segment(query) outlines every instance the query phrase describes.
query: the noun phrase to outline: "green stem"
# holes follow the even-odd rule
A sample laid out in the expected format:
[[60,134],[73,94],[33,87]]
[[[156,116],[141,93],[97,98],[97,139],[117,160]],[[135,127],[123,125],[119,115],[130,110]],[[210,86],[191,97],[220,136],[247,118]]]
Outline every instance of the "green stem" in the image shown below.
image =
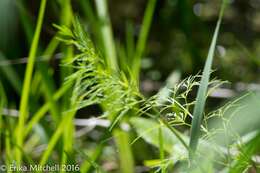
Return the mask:
[[182,144],[187,150],[188,151],[190,151],[190,148],[189,147],[183,139],[178,131],[170,125],[167,121],[168,120],[163,119],[165,118],[160,118],[160,119],[167,128],[169,128],[169,129],[179,140]]
[[[35,32],[30,50],[28,59],[28,63],[26,67],[25,78],[24,80],[22,93],[20,107],[20,113],[18,123],[17,134],[16,138],[17,142],[17,145],[22,148],[24,136],[24,125],[27,118],[28,104],[29,95],[32,76],[36,55],[41,30],[43,21],[46,4],[46,0],[42,0],[41,2],[39,14],[38,18]],[[21,152],[17,147],[16,152],[16,160],[19,165],[21,162],[22,154]]]
[[134,161],[130,145],[129,136],[129,134],[120,129],[116,129],[113,133],[113,135],[115,138],[116,143],[119,150],[119,154],[121,170],[122,173],[134,173]]
[[144,18],[142,24],[140,34],[137,43],[136,52],[134,57],[132,66],[133,72],[133,74],[137,82],[139,81],[139,76],[141,65],[141,59],[144,53],[145,47],[147,40],[148,34],[150,29],[152,18],[154,13],[155,7],[157,0],[149,0],[148,4],[146,8]]
[[[110,69],[116,71],[118,70],[118,64],[116,55],[115,42],[114,43],[112,28],[107,8],[107,0],[95,0],[98,15],[100,24],[101,39],[103,43],[103,47],[108,69]],[[122,173],[133,173],[134,171],[134,160],[132,154],[130,145],[128,141],[129,141],[129,136],[124,132],[119,129],[117,129],[113,134],[114,137],[117,143],[118,149],[119,147],[120,164]],[[113,116],[109,117],[113,119]]]
[[[51,104],[51,101],[50,101],[46,103],[32,116],[32,118],[28,123],[27,127],[25,129],[24,136],[26,137],[29,133],[35,124],[37,124],[41,118],[45,115],[50,108]],[[55,93],[54,94],[52,100],[55,101],[56,101],[61,97],[71,88],[72,84],[73,83],[69,83],[64,85]]]
[[160,153],[161,167],[161,173],[166,173],[166,168],[164,164],[165,155],[164,152],[164,137],[162,131],[162,127],[163,123],[164,122],[160,121],[160,126],[158,130],[159,146]]
[[112,29],[110,20],[107,8],[107,0],[95,0],[98,16],[99,17],[100,31],[102,36],[101,39],[103,43],[103,47],[106,60],[109,68],[116,71],[118,68],[116,53],[115,44],[114,42]]

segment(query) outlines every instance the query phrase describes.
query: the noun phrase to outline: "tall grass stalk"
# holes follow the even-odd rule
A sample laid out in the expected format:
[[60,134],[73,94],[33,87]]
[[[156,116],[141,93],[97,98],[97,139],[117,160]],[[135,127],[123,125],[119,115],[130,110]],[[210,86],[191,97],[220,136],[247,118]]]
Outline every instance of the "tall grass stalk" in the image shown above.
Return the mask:
[[[2,116],[3,109],[5,105],[5,95],[2,83],[1,82],[0,80],[0,138],[2,138],[3,121]],[[0,147],[2,147],[2,140],[0,140]],[[0,155],[2,155],[1,151],[0,150]]]
[[[6,147],[5,156],[6,158],[5,163],[6,165],[10,165],[11,163],[12,158],[11,155],[11,149],[10,134],[9,129],[6,129],[5,132],[5,149]],[[7,172],[10,173],[8,172],[12,172],[8,170]]]
[[[107,1],[105,0],[95,0],[98,15],[99,19],[99,29],[101,33],[101,39],[103,43],[103,47],[108,69],[110,69],[114,71],[118,71],[118,60],[116,56],[116,49],[114,40],[113,35],[111,23],[109,17],[107,6]],[[119,149],[119,155],[121,170],[122,173],[133,173],[134,171],[134,163],[130,145],[129,140],[129,134],[128,134],[124,132],[120,129],[116,129],[113,133],[116,142]],[[113,113],[112,112],[109,118],[114,120],[112,113],[118,116],[116,111]],[[106,107],[103,108],[106,109]]]
[[134,161],[132,154],[131,147],[129,147],[130,142],[129,140],[129,136],[128,132],[126,132],[122,130],[116,129],[113,134],[114,134],[115,140],[119,150],[119,155],[121,166],[121,172],[124,173],[133,173],[135,172],[134,167]]
[[116,49],[114,41],[112,29],[111,24],[108,13],[107,0],[95,0],[97,11],[99,19],[99,27],[103,46],[105,57],[109,67],[113,70],[117,70],[118,68],[118,66],[116,54]]
[[[38,110],[32,117],[32,118],[28,123],[25,129],[25,135],[23,136],[27,136],[32,129],[47,112],[50,109],[51,103],[50,101],[46,103],[40,108]],[[71,88],[72,84],[73,83],[68,83],[64,85],[54,93],[52,100],[54,101],[58,101],[58,99],[62,97],[67,91],[68,90]]]
[[[67,99],[70,98],[72,94],[72,90],[69,90],[69,92],[65,93],[63,100],[62,99],[63,105],[63,110],[68,112],[63,116],[63,118],[70,117],[68,120],[67,124],[67,128],[64,129],[62,139],[63,140],[62,144],[63,148],[63,152],[61,154],[62,158],[61,159],[61,163],[62,165],[66,164],[68,158],[67,157],[67,153],[69,153],[72,151],[74,138],[74,131],[73,118],[76,112],[76,107],[75,100],[71,99]],[[61,6],[63,7],[62,10],[61,24],[67,26],[67,27],[71,26],[73,19],[73,12],[71,4],[71,0],[64,0],[66,1],[62,1]],[[64,64],[68,63],[69,62],[73,59],[74,51],[73,47],[71,46],[62,47],[64,55],[65,56],[62,62]],[[69,76],[70,76],[73,71],[74,70],[70,67],[62,67],[61,70],[61,79],[65,79]],[[74,111],[67,111],[68,109],[72,109]]]
[[30,17],[30,15],[26,9],[22,1],[16,1],[16,3],[15,3],[18,8],[19,14],[20,20],[21,18],[21,23],[23,27],[25,34],[27,38],[28,43],[30,44],[33,38],[33,23]]
[[[40,165],[44,165],[47,161],[54,148],[62,134],[64,134],[63,139],[64,144],[63,145],[65,152],[67,152],[66,149],[69,150],[71,150],[73,141],[66,141],[66,139],[71,140],[73,140],[71,134],[72,134],[74,129],[72,124],[74,115],[75,115],[76,111],[75,107],[77,106],[76,103],[79,100],[76,100],[72,99],[71,104],[72,104],[71,106],[72,110],[68,111],[67,112],[63,117],[56,130],[49,141],[47,149],[45,150],[40,161]],[[67,158],[64,154],[66,153],[62,153],[62,161],[61,159],[62,164],[65,164],[67,159]],[[76,81],[79,82],[79,79]],[[74,97],[72,96],[72,98],[76,98]],[[75,88],[77,85],[76,83]],[[66,132],[67,134],[63,133]],[[73,94],[75,93],[74,91]]]
[[[10,141],[10,137],[9,128],[4,126],[4,121],[2,117],[3,109],[7,104],[7,100],[5,91],[3,86],[0,80],[0,139],[1,137],[0,144],[0,148],[5,147],[5,154],[0,151],[0,156],[6,155],[5,156],[5,163],[6,165],[10,165],[11,156]],[[11,171],[7,171],[8,173]],[[2,140],[3,139],[5,140]]]
[[[28,63],[26,67],[25,78],[24,80],[22,92],[20,106],[20,112],[16,134],[16,141],[18,146],[22,148],[24,137],[24,125],[27,118],[28,104],[29,95],[32,76],[36,55],[42,25],[43,21],[46,4],[47,0],[42,0],[40,5],[39,16],[38,16],[36,28],[32,43],[30,50],[28,59]],[[16,160],[19,165],[21,162],[22,154],[21,152],[17,147],[16,152]]]
[[211,43],[206,61],[203,71],[203,72],[199,88],[196,99],[196,103],[194,108],[193,115],[191,131],[191,135],[189,147],[191,149],[189,154],[191,158],[192,156],[196,150],[198,144],[200,132],[200,127],[202,122],[204,109],[207,95],[207,92],[209,81],[214,54],[216,46],[217,37],[218,37],[219,30],[223,15],[227,2],[227,0],[223,0],[222,3],[218,21],[215,30]]
[[64,129],[65,125],[67,125],[68,120],[67,118],[63,118],[53,135],[50,140],[48,144],[48,146],[44,152],[41,159],[39,164],[41,165],[45,165],[56,144],[62,134],[62,133]]
[[127,58],[129,58],[128,62],[130,61],[131,63],[134,56],[135,50],[134,34],[134,28],[133,23],[129,22],[127,22],[126,25],[126,50]]
[[133,62],[132,66],[134,78],[135,78],[137,82],[137,84],[139,80],[139,76],[141,65],[141,59],[144,53],[145,48],[149,31],[150,29],[151,24],[153,15],[154,13],[155,7],[157,0],[149,0],[145,12],[143,20],[141,27],[141,29],[137,43],[136,50],[135,54],[133,58]]
[[[1,65],[0,72],[1,70],[3,74],[10,83],[11,85],[15,90],[18,94],[20,94],[22,89],[22,85],[19,75],[18,75],[13,67],[8,65],[3,65],[2,67]],[[7,60],[3,53],[0,50],[0,61],[5,61]]]

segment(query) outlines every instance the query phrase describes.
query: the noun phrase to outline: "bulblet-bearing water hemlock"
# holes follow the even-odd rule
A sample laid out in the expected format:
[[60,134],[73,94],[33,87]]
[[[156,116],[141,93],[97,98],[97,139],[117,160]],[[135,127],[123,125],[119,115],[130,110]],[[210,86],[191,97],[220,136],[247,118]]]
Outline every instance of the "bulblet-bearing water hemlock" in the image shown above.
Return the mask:
[[23,0],[0,0],[0,155],[0,172],[24,172],[41,173],[45,172],[106,173],[234,173],[253,173],[260,172],[259,157],[260,145],[259,72],[260,62],[259,58],[260,42],[258,38],[260,31],[260,2],[256,0],[245,1],[233,0],[212,1],[168,0],[161,1],[157,0],[40,0],[33,3]]

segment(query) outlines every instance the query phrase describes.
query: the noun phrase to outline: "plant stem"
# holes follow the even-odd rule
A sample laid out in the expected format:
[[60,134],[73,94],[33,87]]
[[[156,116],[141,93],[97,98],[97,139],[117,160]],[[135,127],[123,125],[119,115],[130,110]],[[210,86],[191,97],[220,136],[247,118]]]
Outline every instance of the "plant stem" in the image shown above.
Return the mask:
[[115,129],[115,132],[114,130],[113,135],[115,138],[116,143],[119,150],[120,160],[121,168],[121,172],[124,173],[134,173],[134,161],[132,154],[131,147],[129,147],[130,142],[129,139],[129,134],[126,132],[120,129]]
[[163,122],[161,120],[160,122],[160,126],[158,130],[159,146],[160,153],[161,167],[161,173],[166,173],[166,168],[164,164],[165,155],[164,152],[164,137],[162,131]]
[[[101,39],[103,43],[103,47],[107,64],[108,69],[110,69],[114,71],[118,71],[118,61],[117,63],[115,44],[113,37],[112,28],[107,9],[107,0],[95,0],[98,16],[99,18],[101,35]],[[117,147],[119,148],[120,164],[122,173],[133,173],[134,171],[134,162],[129,142],[129,135],[124,132],[120,129],[116,129],[116,131],[112,133],[117,143]],[[110,118],[114,119],[112,113],[110,117]],[[106,109],[106,106],[104,106],[104,109]]]
[[149,0],[145,13],[141,28],[140,34],[138,39],[137,44],[135,55],[133,61],[132,67],[133,71],[133,74],[138,84],[139,79],[139,75],[141,66],[141,59],[144,53],[146,43],[152,19],[154,13],[155,7],[157,0]]
[[[35,32],[30,50],[28,59],[28,63],[26,67],[25,77],[23,85],[21,100],[20,107],[20,113],[18,123],[16,141],[17,139],[17,145],[21,148],[23,144],[24,132],[24,125],[27,118],[28,105],[28,101],[29,97],[31,80],[34,67],[35,60],[41,29],[43,21],[46,4],[46,0],[42,0],[41,2],[40,9]],[[21,151],[17,148],[16,151],[16,160],[19,165],[21,162],[22,155]]]
[[[32,115],[32,119],[28,122],[27,128],[26,126],[25,131],[24,136],[26,137],[32,129],[34,125],[38,123],[39,121],[46,113],[50,108],[51,105],[51,101],[50,101],[46,103],[40,108],[38,110],[34,115],[33,117]],[[59,90],[54,93],[52,100],[55,101],[56,101],[61,97],[71,88],[72,84],[73,83],[69,83],[64,85],[59,89]]]
[[118,67],[116,53],[115,44],[114,42],[112,29],[110,20],[107,7],[107,0],[95,0],[97,11],[99,19],[100,28],[101,36],[102,34],[101,39],[103,43],[103,47],[106,60],[109,68],[110,68],[113,70],[117,71]]

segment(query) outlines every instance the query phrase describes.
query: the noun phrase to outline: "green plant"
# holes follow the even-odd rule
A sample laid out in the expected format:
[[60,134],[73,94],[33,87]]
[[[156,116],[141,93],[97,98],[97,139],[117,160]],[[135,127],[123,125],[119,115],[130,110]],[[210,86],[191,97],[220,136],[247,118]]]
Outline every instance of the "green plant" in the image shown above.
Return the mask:
[[[197,95],[196,102],[193,113],[192,125],[191,130],[191,134],[190,147],[192,152],[195,152],[198,144],[200,129],[201,123],[203,118],[203,114],[205,105],[206,97],[208,86],[211,70],[212,63],[216,45],[217,37],[219,33],[219,30],[223,15],[225,7],[227,3],[227,1],[225,0],[222,2],[222,6],[220,12],[219,18],[212,40],[209,51],[204,68],[201,80],[201,84],[198,91]],[[192,155],[192,153],[189,154]]]
[[[24,125],[28,116],[27,114],[28,108],[28,102],[30,89],[30,85],[34,66],[39,39],[45,10],[46,4],[46,0],[42,0],[41,3],[38,20],[36,28],[31,47],[28,60],[28,64],[26,69],[25,78],[24,80],[22,94],[20,106],[20,110],[19,121],[17,131],[17,145],[22,148],[24,137],[24,133],[23,135],[24,129]],[[20,149],[16,149],[16,159],[18,163],[19,164],[20,164],[22,155]]]
[[[81,17],[74,17],[73,1],[65,0],[49,1],[51,7],[61,11],[54,26],[55,32],[44,50],[45,42],[40,40],[40,34],[43,24],[43,18],[47,0],[41,0],[35,33],[33,34],[33,24],[24,2],[16,2],[27,41],[32,43],[29,54],[23,86],[19,74],[14,68],[2,63],[8,61],[4,53],[0,52],[1,77],[0,82],[0,131],[1,137],[0,146],[0,164],[9,165],[15,163],[22,165],[37,164],[41,166],[55,164],[80,166],[80,170],[74,170],[74,172],[120,172],[124,173],[143,172],[187,172],[191,173],[212,172],[243,172],[251,170],[257,172],[259,168],[258,154],[259,150],[259,108],[259,93],[253,92],[231,100],[223,105],[216,108],[213,106],[205,107],[206,99],[226,83],[216,79],[210,79],[214,54],[225,7],[229,1],[223,0],[219,16],[204,68],[203,73],[181,79],[178,70],[174,71],[155,95],[142,90],[141,63],[142,57],[146,54],[149,32],[158,0],[148,0],[142,21],[140,32],[136,36],[136,29],[133,22],[127,21],[125,35],[125,44],[114,38],[107,0],[96,0],[93,4],[89,1],[79,1],[87,22]],[[15,110],[15,101],[9,97],[7,80],[20,98],[20,111]],[[59,62],[60,66],[52,68],[51,61],[57,51],[63,57]],[[181,8],[182,13],[187,13],[188,1],[176,1]],[[189,18],[183,18],[186,32],[191,29],[187,23]],[[190,43],[189,49],[194,49],[194,44]],[[40,62],[36,55],[43,55]],[[197,98],[193,97],[198,87]],[[15,134],[11,133],[14,128]]]

